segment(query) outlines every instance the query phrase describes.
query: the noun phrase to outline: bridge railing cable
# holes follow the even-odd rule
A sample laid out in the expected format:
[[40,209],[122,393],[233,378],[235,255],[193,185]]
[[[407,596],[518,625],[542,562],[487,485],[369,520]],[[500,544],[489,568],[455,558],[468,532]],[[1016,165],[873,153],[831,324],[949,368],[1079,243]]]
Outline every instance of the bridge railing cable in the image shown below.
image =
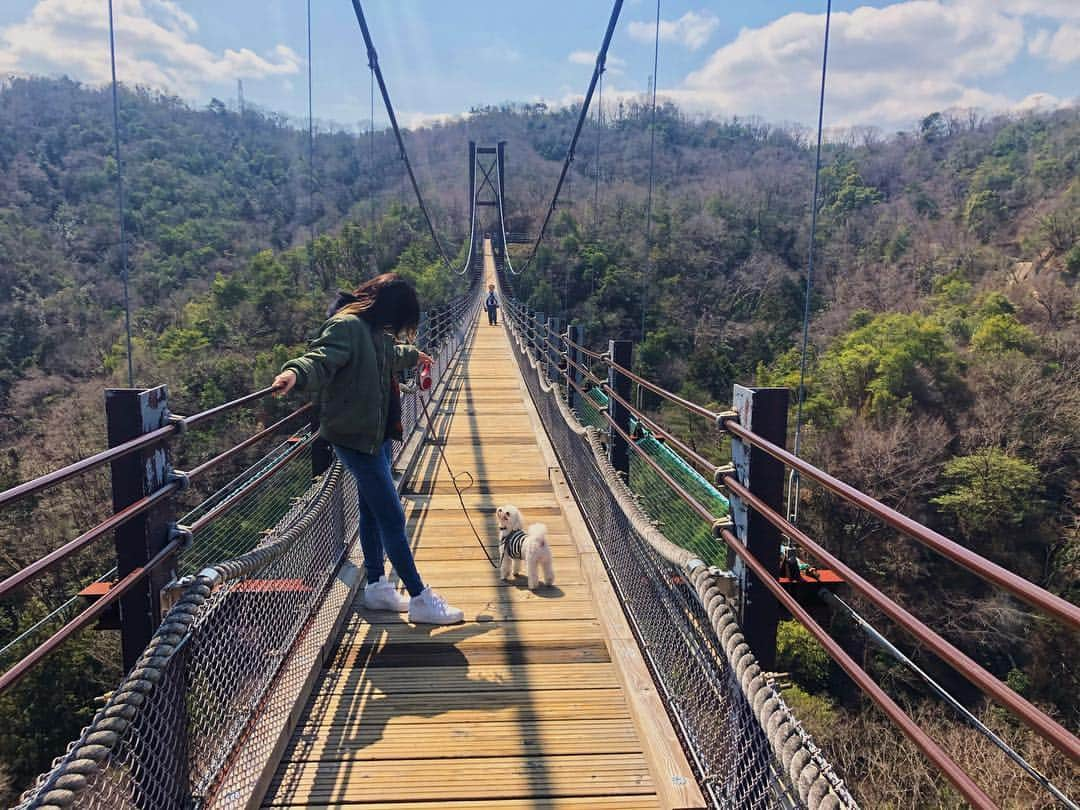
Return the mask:
[[[837,573],[839,577],[985,694],[1002,705],[1075,762],[1080,758],[1080,740],[879,590],[742,484],[731,465],[718,465],[686,444],[600,377],[581,359],[584,348],[570,339],[571,330],[558,335],[536,320],[522,303],[511,300],[507,309],[522,352],[535,367],[535,375],[549,378],[549,385],[540,387],[540,397],[559,399],[561,390],[574,393],[577,412],[593,416],[583,420],[622,440],[654,478],[717,536],[764,583],[774,597],[819,640],[833,658],[974,806],[994,806],[985,793],[857,666],[797,602],[733,532],[730,520],[718,514],[687,487],[685,476],[677,476],[646,450],[642,430],[664,440],[668,454],[676,452],[781,532],[794,545]],[[706,418],[740,440],[763,451],[844,498],[953,559],[993,583],[998,584],[1063,621],[1072,630],[1077,607],[1016,576],[873,499],[743,427],[734,411],[718,412],[693,403],[645,379],[612,360],[608,353],[588,351],[588,357],[688,412]],[[618,403],[638,426],[634,431],[619,423],[602,403]],[[630,478],[619,478],[629,486],[634,479],[643,480],[631,467]],[[661,525],[680,532],[681,526],[665,521]],[[1031,775],[1033,769],[1021,760],[1021,767]],[[557,366],[550,364],[551,355],[561,358]],[[1034,770],[1039,784],[1050,784]],[[528,381],[531,370],[522,368]],[[635,488],[634,498],[643,497]]]

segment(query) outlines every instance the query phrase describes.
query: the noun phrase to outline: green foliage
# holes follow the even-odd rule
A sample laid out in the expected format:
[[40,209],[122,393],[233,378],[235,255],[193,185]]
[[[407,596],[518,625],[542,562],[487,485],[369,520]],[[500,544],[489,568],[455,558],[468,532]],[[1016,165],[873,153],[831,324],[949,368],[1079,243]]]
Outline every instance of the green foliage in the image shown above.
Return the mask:
[[1022,670],[1014,668],[1009,670],[1005,680],[1008,687],[1019,694],[1023,695],[1028,692],[1031,685],[1031,678]]
[[987,239],[1001,224],[1005,218],[1006,208],[1000,196],[996,191],[985,189],[970,194],[964,204],[963,214],[964,220],[970,229],[983,239]]
[[828,654],[816,639],[798,622],[794,620],[779,622],[777,630],[777,669],[789,672],[794,680],[806,690],[814,692],[824,689],[828,682],[830,660]]
[[877,204],[883,199],[882,194],[863,180],[854,161],[847,157],[841,155],[833,164],[823,168],[821,172],[822,202],[823,212],[842,220],[858,210]]
[[209,339],[200,330],[171,327],[160,336],[158,355],[165,360],[181,360],[195,356],[210,345]]
[[929,317],[918,314],[889,313],[878,316],[841,337],[821,358],[815,385],[827,387],[839,401],[857,411],[881,417],[897,415],[909,411],[915,401],[924,403],[960,393],[961,387],[958,375],[959,359],[949,345],[943,328]]
[[1065,266],[1068,272],[1073,276],[1080,275],[1080,242],[1071,248],[1066,255],[1065,260]]
[[943,473],[944,493],[932,500],[941,510],[952,517],[965,533],[986,537],[1010,528],[1015,528],[1042,512],[1040,475],[1037,468],[1024,460],[1010,456],[998,448],[988,448],[972,454],[955,458],[946,463]]
[[973,348],[981,352],[995,355],[1008,351],[1028,352],[1033,350],[1037,343],[1036,337],[1032,330],[1022,324],[1011,314],[994,314],[984,319],[971,338]]

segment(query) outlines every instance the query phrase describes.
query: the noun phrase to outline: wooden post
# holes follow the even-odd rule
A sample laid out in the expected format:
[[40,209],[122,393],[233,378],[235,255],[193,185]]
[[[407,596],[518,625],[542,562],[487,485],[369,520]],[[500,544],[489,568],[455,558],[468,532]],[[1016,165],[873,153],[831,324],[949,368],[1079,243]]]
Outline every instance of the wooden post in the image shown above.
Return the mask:
[[[132,668],[148,643],[161,618],[160,590],[173,578],[171,565],[161,565],[119,600],[123,665],[126,672]],[[108,447],[112,447],[164,426],[170,421],[166,385],[147,390],[131,389],[106,389],[105,396]],[[118,512],[163,487],[172,474],[171,456],[168,443],[162,442],[111,462],[111,480],[114,512]],[[143,566],[169,542],[170,528],[175,519],[173,499],[165,499],[153,508],[134,518],[115,531],[118,579]]]
[[534,358],[538,363],[542,359],[545,349],[544,342],[546,323],[546,314],[542,311],[535,311],[533,314],[532,327],[532,338],[531,345],[534,351]]
[[[778,603],[765,586],[740,560],[734,560],[732,567],[740,581],[741,623],[745,637],[763,669],[770,670],[775,666],[776,634],[780,608]],[[785,388],[750,388],[734,385],[733,406],[739,417],[740,425],[780,447],[785,447],[786,440],[789,391]],[[736,479],[780,514],[784,514],[783,490],[784,484],[784,465],[766,453],[732,437],[732,454]],[[736,536],[744,543],[751,554],[776,578],[780,572],[780,532],[763,518],[732,495],[731,510]]]
[[[609,452],[609,459],[614,469],[629,478],[629,448],[625,439],[612,427],[610,431]],[[627,369],[631,368],[633,342],[625,340],[609,340],[609,355],[613,363],[617,364]],[[631,379],[616,371],[614,367],[608,367],[608,384],[611,389],[626,401],[630,401],[631,389]],[[630,436],[630,413],[626,407],[613,398],[609,398],[608,410],[613,423]]]
[[561,335],[561,319],[553,317],[547,319],[547,330],[550,343],[547,355],[547,375],[549,382],[557,382],[559,377],[559,365],[561,361],[560,353],[562,340]]
[[574,410],[577,405],[579,394],[574,385],[582,387],[583,376],[577,365],[584,365],[584,359],[580,352],[575,346],[583,345],[584,337],[584,329],[571,323],[568,327],[568,339],[567,352],[569,361],[567,365],[567,372],[569,381],[567,385],[567,398],[569,409]]

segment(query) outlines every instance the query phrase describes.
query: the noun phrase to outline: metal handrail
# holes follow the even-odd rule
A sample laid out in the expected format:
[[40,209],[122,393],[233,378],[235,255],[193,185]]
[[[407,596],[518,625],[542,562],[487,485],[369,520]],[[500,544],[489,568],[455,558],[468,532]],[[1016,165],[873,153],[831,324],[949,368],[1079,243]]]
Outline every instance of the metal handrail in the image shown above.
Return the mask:
[[[823,646],[828,654],[901,730],[937,767],[973,806],[979,808],[997,808],[992,800],[926,732],[922,730],[804,609],[797,601],[780,586],[766,569],[728,529],[720,528],[718,533],[728,546],[740,557],[781,603]],[[608,413],[601,411],[608,423],[698,516],[714,526],[722,526],[708,508],[702,505],[676,481],[623,430]]]
[[159,428],[29,481],[25,482],[0,493],[0,509],[76,476],[127,456],[137,451],[161,442],[182,429],[178,423],[182,422],[185,427],[194,427],[205,421],[272,393],[277,389],[271,386],[199,413],[180,419],[173,423]]
[[741,439],[765,452],[844,499],[926,546],[939,553],[983,579],[1004,589],[1026,602],[1059,620],[1073,630],[1080,630],[1080,608],[1011,572],[838,479],[790,452],[768,441],[740,425],[735,416],[725,415],[719,420],[722,427]]
[[78,614],[69,622],[0,676],[0,694],[22,679],[33,667],[75,633],[84,628],[129,590],[180,548],[180,541],[174,538],[144,565],[135,569],[109,588],[107,592],[86,609]]
[[863,595],[889,617],[986,694],[992,697],[1019,717],[1036,732],[1076,762],[1080,760],[1080,740],[914,616],[871,584],[849,566],[783,517],[730,475],[724,475],[721,482],[731,493],[744,501],[771,524],[813,556],[839,574],[847,584]]
[[[987,695],[997,700],[1074,761],[1080,761],[1080,740],[876,588],[758,498],[729,474],[722,477],[722,484],[782,532],[842,576],[853,587]],[[636,443],[608,412],[599,410],[610,426],[700,518],[715,525],[717,533],[747,564],[783,605],[824,645],[827,651],[975,807],[994,807],[988,796],[906,715],[794,600],[724,525]],[[900,514],[738,425],[736,418],[729,414],[717,414],[690,403],[693,411],[713,418],[725,429],[765,451],[881,519],[921,540],[920,534],[930,534],[924,541],[932,547],[944,546],[940,551],[984,578],[1008,588],[994,564]],[[714,475],[723,469],[691,449],[580,365],[561,352],[568,364],[561,377],[582,396],[589,395],[569,374],[570,365],[595,380],[604,393],[628,409],[629,413],[670,441],[693,461]],[[1022,579],[1026,596],[1013,592],[1063,619],[1068,625],[1076,607]],[[609,366],[679,404],[686,402],[602,356]],[[950,554],[946,543],[965,551],[968,564]],[[565,336],[559,336],[569,344],[580,349]],[[551,342],[545,339],[541,344],[551,348]],[[1063,607],[1064,615],[1053,609]]]
[[[105,535],[151,509],[156,504],[182,488],[182,482],[175,480],[167,483],[156,491],[136,501],[65,544],[52,551],[0,582],[0,598],[6,594],[58,565]],[[256,434],[227,451],[203,463],[186,474],[189,480],[203,474],[241,451],[267,437],[293,418],[313,408],[309,404],[298,409],[280,421]]]
[[166,484],[155,492],[136,501],[77,537],[42,557],[0,582],[0,598],[31,580],[51,569],[100,538],[149,510],[158,503],[181,488],[180,482],[174,481]]
[[283,426],[299,416],[312,411],[314,407],[313,403],[307,403],[289,414],[282,419],[220,454],[187,471],[188,478],[193,479],[229,460],[237,454],[275,433]]
[[282,468],[309,446],[315,437],[314,433],[306,440],[297,442],[296,446],[286,453],[272,465],[257,476],[249,481],[243,490],[236,496],[223,501],[202,515],[187,528],[193,533],[197,532],[244,501],[251,497],[258,485],[272,477]]

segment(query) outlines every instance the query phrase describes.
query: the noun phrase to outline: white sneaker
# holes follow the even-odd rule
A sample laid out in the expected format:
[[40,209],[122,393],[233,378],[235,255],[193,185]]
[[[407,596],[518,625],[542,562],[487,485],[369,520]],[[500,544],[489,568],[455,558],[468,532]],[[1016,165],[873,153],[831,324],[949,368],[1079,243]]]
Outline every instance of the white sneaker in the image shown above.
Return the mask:
[[422,593],[412,598],[409,603],[409,620],[414,623],[445,625],[462,622],[464,618],[464,612],[460,609],[449,606],[443,598],[427,586]]
[[410,602],[409,598],[398,593],[393,584],[383,575],[377,582],[366,584],[364,592],[364,606],[369,610],[403,612],[410,610]]

